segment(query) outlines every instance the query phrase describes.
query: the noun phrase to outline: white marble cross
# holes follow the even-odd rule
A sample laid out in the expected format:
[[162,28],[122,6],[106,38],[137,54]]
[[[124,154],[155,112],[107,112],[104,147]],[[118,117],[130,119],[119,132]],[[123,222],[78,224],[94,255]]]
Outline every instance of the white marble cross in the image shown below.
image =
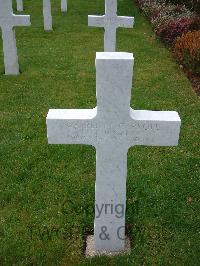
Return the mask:
[[5,74],[8,75],[18,75],[19,73],[19,68],[17,52],[14,27],[17,26],[27,26],[31,25],[30,20],[30,16],[26,15],[14,15],[13,13],[12,4],[12,0],[0,0],[0,27],[2,31],[3,49],[4,56]]
[[121,27],[128,28],[132,28],[134,23],[134,19],[133,17],[129,17],[117,16],[117,0],[105,0],[105,15],[101,16],[97,16],[89,15],[88,18],[88,25],[91,26],[98,27],[102,27],[105,29],[104,38],[104,51],[107,52],[115,52],[116,48],[116,34],[117,28]]
[[67,12],[67,0],[61,0],[61,11],[63,12]]
[[43,0],[43,9],[44,25],[44,30],[47,31],[51,31],[52,29],[52,21],[51,6],[51,0]]
[[17,11],[23,11],[23,0],[16,0],[17,4]]
[[91,145],[96,148],[96,158],[95,213],[94,234],[96,251],[118,251],[124,249],[125,225],[126,195],[127,163],[127,154],[130,147],[138,145],[155,146],[176,146],[178,143],[181,121],[177,112],[165,111],[157,111],[133,110],[130,106],[132,82],[133,64],[134,62],[133,55],[128,53],[97,53],[96,58],[96,78],[97,100],[97,107],[93,109],[67,109],[49,110],[47,117],[47,132],[49,144],[82,144]]

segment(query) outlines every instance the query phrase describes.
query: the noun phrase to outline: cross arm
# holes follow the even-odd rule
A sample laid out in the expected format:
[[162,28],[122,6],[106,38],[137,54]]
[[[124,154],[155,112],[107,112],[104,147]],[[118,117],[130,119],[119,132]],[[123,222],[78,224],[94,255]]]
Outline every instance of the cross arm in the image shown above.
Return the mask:
[[180,118],[177,112],[169,111],[149,111],[141,110],[141,111],[130,109],[130,115],[132,119],[132,124],[131,131],[134,132],[131,141],[131,145],[160,146],[177,146],[179,138],[181,122]]
[[119,16],[118,19],[118,27],[129,28],[133,28],[134,22],[134,17],[129,17]]
[[105,22],[104,21],[105,15],[101,16],[97,16],[89,15],[88,18],[88,26],[103,27],[105,26]]
[[97,125],[95,119],[97,112],[96,108],[92,109],[69,109],[65,110],[63,109],[53,110],[49,110],[46,121],[47,125],[47,129],[48,141],[49,144],[84,144],[91,145],[95,146],[97,137]]
[[14,26],[30,26],[31,24],[30,20],[30,16],[28,15],[13,15],[14,22]]

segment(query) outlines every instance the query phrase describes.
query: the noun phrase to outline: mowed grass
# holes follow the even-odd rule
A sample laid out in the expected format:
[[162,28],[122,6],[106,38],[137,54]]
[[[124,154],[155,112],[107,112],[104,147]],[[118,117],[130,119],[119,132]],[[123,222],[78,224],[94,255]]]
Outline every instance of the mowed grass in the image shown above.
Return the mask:
[[200,200],[199,196],[200,186],[200,156],[199,149],[200,127],[200,104],[188,81],[170,54],[155,36],[146,20],[139,12],[132,0],[119,1],[119,15],[135,16],[135,29],[119,29],[117,37],[117,51],[133,52],[135,57],[134,78],[131,106],[136,109],[159,110],[175,110],[179,112],[182,122],[180,141],[178,147],[134,147],[129,150],[128,158],[127,205],[126,218],[127,232],[131,240],[132,249],[130,254],[111,258],[103,257],[90,260],[84,258],[85,235],[93,230],[94,210],[95,167],[95,149],[89,146],[77,145],[47,145],[45,118],[49,108],[92,108],[96,105],[95,70],[95,52],[103,50],[103,30],[87,27],[87,14],[104,14],[104,1],[98,0],[69,0],[69,10],[67,14],[61,14],[59,1],[52,1],[54,32],[43,32],[42,1],[24,0],[25,14],[31,14],[32,27],[16,27],[16,35],[21,75],[16,77],[3,75],[3,57],[0,53],[0,172],[1,176],[0,245],[0,264],[5,265],[152,265],[199,265],[200,217]]

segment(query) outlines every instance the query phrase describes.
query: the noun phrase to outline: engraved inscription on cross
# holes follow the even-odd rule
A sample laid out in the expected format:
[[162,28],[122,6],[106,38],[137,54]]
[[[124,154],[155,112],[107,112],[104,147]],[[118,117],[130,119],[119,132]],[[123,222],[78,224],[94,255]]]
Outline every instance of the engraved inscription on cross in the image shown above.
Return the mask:
[[104,38],[104,51],[107,52],[115,52],[116,48],[116,34],[117,28],[121,27],[128,28],[132,28],[134,23],[134,18],[132,17],[117,16],[117,0],[105,0],[105,15],[101,16],[97,16],[89,15],[88,18],[88,25],[91,26],[98,27],[102,27],[105,29]]
[[47,117],[47,132],[49,144],[82,144],[91,145],[96,148],[96,175],[95,198],[95,214],[94,231],[95,247],[96,251],[119,251],[124,249],[125,241],[125,220],[126,198],[127,158],[128,149],[133,146],[139,145],[156,146],[176,146],[178,143],[181,121],[177,112],[163,111],[155,111],[133,110],[130,106],[133,66],[134,61],[132,53],[97,53],[96,58],[96,79],[97,101],[97,107],[93,109],[77,110],[79,109],[67,109],[49,110]]
[[5,74],[8,75],[18,75],[19,73],[19,68],[17,52],[14,27],[17,26],[27,26],[31,25],[30,20],[30,16],[28,15],[14,15],[13,13],[12,4],[12,0],[0,0],[0,27],[2,31],[3,49],[4,56]]

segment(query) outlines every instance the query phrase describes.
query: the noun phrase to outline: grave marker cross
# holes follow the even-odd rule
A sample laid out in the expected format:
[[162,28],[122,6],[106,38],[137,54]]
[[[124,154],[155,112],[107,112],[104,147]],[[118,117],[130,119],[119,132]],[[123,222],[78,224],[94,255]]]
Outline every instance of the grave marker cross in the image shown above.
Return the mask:
[[61,11],[63,12],[67,12],[67,0],[61,0]]
[[14,15],[13,13],[12,4],[12,0],[0,0],[0,27],[2,31],[3,48],[4,56],[5,74],[9,75],[15,75],[19,74],[19,69],[17,52],[14,27],[17,26],[27,26],[31,25],[30,20],[30,16],[26,15]]
[[121,27],[128,28],[132,28],[134,23],[134,18],[132,17],[117,16],[117,0],[105,0],[105,15],[101,16],[97,16],[89,15],[88,18],[88,25],[91,26],[98,27],[102,27],[105,29],[104,40],[104,51],[107,52],[115,52],[116,48],[116,32],[117,28]]
[[127,153],[129,148],[136,145],[159,146],[176,146],[178,142],[181,121],[177,112],[160,111],[141,111],[133,110],[130,106],[131,93],[132,83],[133,55],[128,53],[97,53],[96,60],[96,72],[97,107],[93,109],[80,110],[76,109],[60,110],[49,110],[47,117],[47,126],[48,142],[51,144],[80,144],[93,145],[96,149],[96,175],[95,198],[96,203],[95,207],[95,222],[94,227],[95,247],[96,251],[118,251],[124,249],[126,192],[127,164]]
[[51,0],[43,0],[43,10],[44,26],[44,30],[47,31],[51,31],[52,29],[52,21],[51,6]]
[[23,0],[17,0],[17,11],[23,11]]

